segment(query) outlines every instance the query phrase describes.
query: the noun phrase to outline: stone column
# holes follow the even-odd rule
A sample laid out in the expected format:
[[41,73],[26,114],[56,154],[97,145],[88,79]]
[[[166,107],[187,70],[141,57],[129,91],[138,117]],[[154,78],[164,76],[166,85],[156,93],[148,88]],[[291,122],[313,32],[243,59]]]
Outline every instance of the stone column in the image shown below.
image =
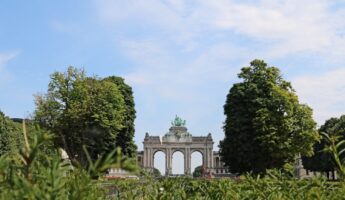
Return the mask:
[[214,166],[213,153],[213,149],[211,146],[210,151],[210,159],[211,163],[210,164],[210,168],[212,168],[213,170]]
[[207,161],[207,156],[205,148],[202,152],[203,160],[202,159],[202,164],[205,169]]
[[153,171],[154,166],[154,162],[153,155],[154,157],[153,153],[153,150],[154,149],[150,148],[150,153],[149,157],[150,169],[152,173]]
[[204,168],[208,168],[209,156],[208,158],[209,154],[208,155],[208,150],[206,147],[204,150],[204,156],[205,154],[204,161]]
[[210,172],[213,172],[213,154],[212,147],[211,147],[209,148],[208,149],[208,164],[207,168],[208,168]]
[[165,175],[168,176],[169,174],[169,149],[166,149],[165,160],[166,158],[166,165],[165,168],[166,166]]
[[189,175],[191,175],[192,174],[191,169],[192,171],[191,166],[191,151],[189,147],[188,152],[188,156],[189,162],[188,160],[189,166]]
[[183,154],[184,162],[184,171],[183,172],[185,176],[187,173],[187,151],[185,147]]
[[185,163],[186,168],[185,171],[186,175],[191,175],[191,153],[190,148],[186,148],[185,151],[185,158],[186,156]]
[[171,168],[172,160],[171,150],[172,149],[168,148],[166,150],[166,175],[171,175],[172,173],[172,166]]
[[147,155],[147,167],[150,172],[151,172],[152,168],[151,163],[151,148],[148,148]]
[[172,151],[173,150],[169,149],[169,175],[173,174],[172,173]]
[[187,158],[187,150],[185,147],[183,155],[184,157],[184,174],[187,175],[188,165],[187,161],[188,163]]
[[207,165],[208,169],[210,169],[211,165],[211,159],[210,152],[210,148],[207,148],[208,158],[208,167]]
[[147,168],[148,167],[147,160],[147,155],[148,151],[146,147],[144,149],[143,162],[144,168]]
[[154,165],[154,152],[152,148],[151,150],[150,159],[150,163],[152,171],[153,173]]

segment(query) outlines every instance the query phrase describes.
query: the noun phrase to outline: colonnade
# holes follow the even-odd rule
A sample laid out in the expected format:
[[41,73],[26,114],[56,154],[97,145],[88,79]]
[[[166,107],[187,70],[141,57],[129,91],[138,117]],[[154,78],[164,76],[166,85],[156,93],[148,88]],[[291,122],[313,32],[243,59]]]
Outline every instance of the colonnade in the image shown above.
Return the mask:
[[143,162],[144,168],[145,168],[149,170],[153,170],[154,166],[154,157],[157,152],[163,152],[165,155],[165,175],[172,175],[172,164],[173,154],[176,152],[180,152],[183,154],[184,158],[184,174],[187,175],[191,175],[191,157],[192,153],[196,152],[200,152],[202,156],[202,164],[204,168],[208,169],[212,169],[213,167],[213,151],[212,147],[196,148],[184,147],[186,148],[180,147],[181,148],[175,147],[169,147],[171,145],[168,145],[168,147],[160,147],[161,148],[153,147],[145,147],[144,152],[143,158]]

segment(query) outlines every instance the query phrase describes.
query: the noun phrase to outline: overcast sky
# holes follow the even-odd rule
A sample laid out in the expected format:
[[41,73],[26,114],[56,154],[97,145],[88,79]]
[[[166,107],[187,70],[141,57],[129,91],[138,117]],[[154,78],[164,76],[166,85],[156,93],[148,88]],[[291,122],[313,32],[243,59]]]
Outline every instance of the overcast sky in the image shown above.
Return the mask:
[[137,113],[135,140],[140,150],[145,132],[154,135],[162,135],[167,132],[171,121],[176,114],[186,120],[189,132],[194,135],[206,135],[211,132],[215,141],[215,149],[223,136],[222,126],[224,121],[223,108],[226,96],[233,83],[240,81],[237,76],[241,68],[248,65],[250,61],[256,58],[263,59],[269,64],[280,68],[285,79],[291,81],[302,103],[306,103],[314,109],[314,117],[320,126],[329,117],[337,117],[345,113],[345,0],[219,0],[215,1],[205,0],[196,1],[170,0],[159,1],[153,0],[127,1],[113,0],[76,1],[66,0],[55,1],[37,0],[28,1],[10,0],[3,0],[0,5],[0,109],[11,117],[25,117],[34,111],[33,94],[45,93],[49,80],[49,75],[55,71],[65,71],[68,66],[82,67],[91,75],[106,76],[115,75],[124,77],[127,83],[133,87]]

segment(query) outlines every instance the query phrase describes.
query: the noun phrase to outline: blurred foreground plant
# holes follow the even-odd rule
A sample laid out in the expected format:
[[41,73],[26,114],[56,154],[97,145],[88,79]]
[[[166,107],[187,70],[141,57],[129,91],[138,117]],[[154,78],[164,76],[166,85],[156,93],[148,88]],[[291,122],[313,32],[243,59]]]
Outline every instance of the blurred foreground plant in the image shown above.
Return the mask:
[[136,169],[133,162],[122,156],[120,150],[114,151],[107,155],[101,156],[95,162],[89,161],[88,170],[78,166],[72,167],[67,161],[62,159],[59,151],[55,148],[53,153],[48,154],[41,149],[53,139],[51,135],[39,129],[34,132],[28,138],[26,130],[25,123],[23,121],[23,129],[24,147],[15,154],[5,154],[0,157],[0,199],[51,199],[107,199],[107,192],[92,178],[101,176],[111,167],[120,167],[130,171],[135,171]]
[[335,164],[336,169],[340,178],[343,180],[345,179],[345,140],[340,140],[340,136],[333,135],[331,136],[327,134],[323,133],[322,132],[322,136],[325,137],[329,144],[328,145],[324,150],[324,151],[329,152],[332,156],[333,160]]

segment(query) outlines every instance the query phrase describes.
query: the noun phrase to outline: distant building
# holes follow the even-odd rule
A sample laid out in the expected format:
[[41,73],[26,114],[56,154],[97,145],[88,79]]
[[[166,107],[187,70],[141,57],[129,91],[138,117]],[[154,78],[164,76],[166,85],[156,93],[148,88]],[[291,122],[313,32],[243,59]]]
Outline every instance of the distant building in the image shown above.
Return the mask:
[[172,175],[172,156],[176,151],[181,152],[184,156],[184,175],[191,175],[191,155],[193,152],[197,152],[201,153],[202,157],[202,165],[206,172],[211,174],[216,177],[225,176],[229,176],[231,175],[226,167],[225,167],[223,162],[222,162],[218,151],[213,151],[213,144],[214,144],[211,133],[206,136],[193,136],[190,134],[185,126],[185,121],[179,118],[180,117],[175,117],[175,119],[172,123],[172,125],[168,132],[162,137],[156,136],[151,136],[147,133],[146,133],[143,144],[144,144],[144,150],[138,152],[137,161],[140,166],[148,171],[153,171],[154,165],[154,157],[155,153],[159,152],[163,152],[165,155],[165,175],[170,176]]

